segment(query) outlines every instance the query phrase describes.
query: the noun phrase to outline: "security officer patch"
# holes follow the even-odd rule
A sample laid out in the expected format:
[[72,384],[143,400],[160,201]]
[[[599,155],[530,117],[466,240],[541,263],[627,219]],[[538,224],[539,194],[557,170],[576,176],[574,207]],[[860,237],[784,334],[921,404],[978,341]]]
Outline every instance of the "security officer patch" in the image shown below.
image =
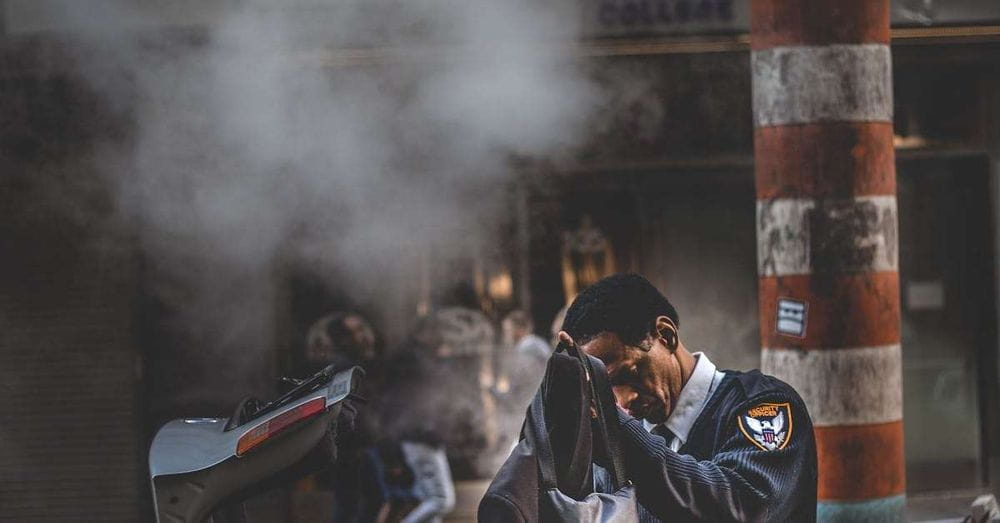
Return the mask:
[[761,403],[749,409],[738,417],[739,428],[749,441],[763,450],[780,450],[787,446],[792,433],[792,419],[790,403]]

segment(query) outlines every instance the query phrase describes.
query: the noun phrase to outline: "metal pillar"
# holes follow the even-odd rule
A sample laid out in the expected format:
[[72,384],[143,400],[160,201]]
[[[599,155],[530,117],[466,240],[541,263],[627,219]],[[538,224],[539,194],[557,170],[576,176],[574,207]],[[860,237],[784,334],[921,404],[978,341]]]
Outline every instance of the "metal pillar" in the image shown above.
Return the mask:
[[762,369],[794,385],[806,401],[816,429],[819,470],[819,520],[824,521],[902,521],[905,498],[895,164],[893,146],[889,0],[751,0],[752,56]]

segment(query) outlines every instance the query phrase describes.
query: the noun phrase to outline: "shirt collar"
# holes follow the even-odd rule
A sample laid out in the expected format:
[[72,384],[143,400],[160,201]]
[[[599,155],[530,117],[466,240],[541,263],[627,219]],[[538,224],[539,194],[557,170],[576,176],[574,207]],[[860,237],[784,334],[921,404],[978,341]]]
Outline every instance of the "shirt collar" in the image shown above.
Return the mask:
[[714,388],[717,370],[716,365],[703,353],[697,352],[692,354],[696,359],[696,364],[688,381],[683,387],[674,410],[665,422],[666,426],[682,443],[686,442],[691,429],[701,413]]

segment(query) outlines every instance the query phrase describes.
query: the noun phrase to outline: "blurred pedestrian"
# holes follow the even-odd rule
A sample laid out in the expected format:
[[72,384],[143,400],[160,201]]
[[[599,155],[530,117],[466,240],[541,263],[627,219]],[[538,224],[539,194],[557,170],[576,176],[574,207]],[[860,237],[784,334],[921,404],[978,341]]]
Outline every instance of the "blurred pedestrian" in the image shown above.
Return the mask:
[[299,368],[299,376],[308,376],[329,365],[342,368],[358,365],[365,369],[366,376],[358,393],[368,401],[367,405],[361,408],[355,421],[356,430],[345,434],[338,441],[338,461],[330,470],[303,481],[300,485],[300,489],[329,488],[333,490],[335,501],[333,520],[338,522],[371,521],[371,517],[365,515],[366,505],[374,502],[366,499],[366,492],[363,488],[362,469],[365,450],[374,445],[379,433],[377,410],[381,399],[382,383],[382,367],[375,332],[368,321],[360,313],[349,311],[341,311],[328,314],[317,320],[307,332],[303,364]]
[[439,436],[430,431],[414,430],[398,439],[385,439],[368,452],[369,463],[380,492],[382,502],[374,519],[378,523],[437,523],[455,507],[455,492],[443,444]]
[[317,320],[307,332],[303,365],[301,366],[299,374],[305,376],[314,373],[331,364],[337,367],[346,367],[354,365],[369,366],[377,359],[376,342],[374,331],[368,321],[357,312],[333,312]]
[[536,363],[540,362],[544,365],[552,351],[550,344],[544,339],[534,333],[534,323],[528,314],[521,310],[514,310],[506,316],[502,323],[502,327],[504,335],[504,340],[513,342],[514,351],[517,355],[522,356]]
[[534,333],[534,325],[529,315],[521,310],[514,310],[506,316],[502,322],[502,342],[498,366],[501,370],[497,383],[496,392],[501,405],[503,444],[508,447],[517,441],[521,422],[526,408],[542,380],[548,359],[552,351],[549,342]]
[[456,476],[463,478],[482,478],[492,473],[492,451],[496,450],[499,435],[497,408],[493,393],[493,356],[496,343],[494,326],[476,306],[474,290],[460,285],[441,304],[440,308],[420,321],[408,341],[393,357],[393,367],[407,357],[414,359],[413,365],[420,365],[422,380],[412,383],[404,398],[409,409],[422,409],[425,417],[433,421],[445,444],[450,463]]

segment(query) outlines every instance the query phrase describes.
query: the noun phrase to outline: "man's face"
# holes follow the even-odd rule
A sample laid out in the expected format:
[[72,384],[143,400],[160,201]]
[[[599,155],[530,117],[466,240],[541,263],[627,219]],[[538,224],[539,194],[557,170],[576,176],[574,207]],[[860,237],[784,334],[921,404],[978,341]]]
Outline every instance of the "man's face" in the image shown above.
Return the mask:
[[529,333],[529,329],[519,326],[509,319],[505,319],[501,324],[503,341],[506,345],[513,346],[523,337]]
[[344,319],[344,325],[351,335],[348,341],[357,351],[359,357],[364,360],[369,360],[375,358],[375,339],[373,331],[367,322],[362,318],[356,315],[350,315]]
[[660,336],[647,338],[647,350],[641,347],[625,345],[616,334],[603,333],[580,347],[587,353],[602,360],[607,368],[617,404],[635,417],[657,424],[664,422],[675,407],[682,383],[680,364],[674,353],[668,349]]

